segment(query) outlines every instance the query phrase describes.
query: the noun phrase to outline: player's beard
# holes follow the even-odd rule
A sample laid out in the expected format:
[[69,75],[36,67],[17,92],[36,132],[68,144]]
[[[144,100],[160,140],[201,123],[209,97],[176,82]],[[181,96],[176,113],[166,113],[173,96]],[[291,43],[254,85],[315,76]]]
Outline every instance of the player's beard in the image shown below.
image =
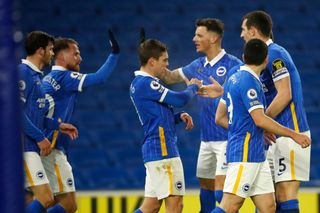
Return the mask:
[[75,65],[68,64],[66,68],[69,70],[77,72],[81,71],[80,70],[80,65],[78,64],[73,64]]

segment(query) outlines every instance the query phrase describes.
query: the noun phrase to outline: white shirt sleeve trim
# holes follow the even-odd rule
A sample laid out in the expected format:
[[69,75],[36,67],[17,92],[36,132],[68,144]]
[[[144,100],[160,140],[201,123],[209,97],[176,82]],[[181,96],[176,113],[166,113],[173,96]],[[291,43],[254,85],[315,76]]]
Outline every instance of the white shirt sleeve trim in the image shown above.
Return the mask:
[[165,98],[167,93],[169,92],[167,91],[169,91],[166,87],[164,91],[162,94],[160,100],[159,98],[159,102],[161,102],[162,103],[164,99]]
[[226,101],[222,98],[221,97],[220,102],[221,102],[226,105]]
[[81,92],[82,92],[82,87],[85,79],[87,75],[88,74],[84,74],[79,83],[78,87],[78,91]]
[[275,78],[273,78],[273,82],[275,82],[282,79],[286,77],[289,77],[291,75],[289,73],[285,73]]
[[256,105],[254,106],[249,109],[248,110],[248,111],[250,114],[253,110],[262,108],[263,109],[264,108],[263,105]]

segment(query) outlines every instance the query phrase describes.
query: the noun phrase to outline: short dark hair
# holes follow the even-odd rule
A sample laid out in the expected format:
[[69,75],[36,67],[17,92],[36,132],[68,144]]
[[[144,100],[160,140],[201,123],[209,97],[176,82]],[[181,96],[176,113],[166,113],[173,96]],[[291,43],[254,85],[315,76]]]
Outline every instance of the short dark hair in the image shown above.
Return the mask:
[[56,57],[57,53],[58,53],[63,50],[68,49],[70,48],[69,44],[77,44],[75,45],[79,46],[78,41],[77,43],[74,39],[68,38],[62,38],[60,37],[56,39],[54,45],[53,51]]
[[45,32],[39,31],[33,31],[28,34],[26,39],[25,42],[25,49],[28,56],[33,55],[39,48],[43,48],[44,49],[48,46],[49,42],[53,43],[54,45],[54,37]]
[[222,37],[223,37],[224,31],[224,24],[221,20],[212,18],[204,18],[202,19],[197,19],[196,22],[195,26],[197,27],[202,26],[206,27],[208,31],[215,32]]
[[140,62],[141,67],[142,66],[146,65],[148,61],[150,58],[154,58],[158,60],[162,54],[162,53],[167,52],[167,46],[158,40],[154,39],[148,39],[141,43],[138,49],[138,53]]
[[266,58],[268,54],[268,48],[266,44],[266,43],[259,39],[251,39],[245,44],[244,49],[244,60],[245,64],[252,65],[260,65],[263,63]]
[[246,14],[243,18],[243,20],[247,19],[246,25],[249,30],[252,26],[254,27],[262,33],[262,35],[266,36],[267,37],[273,37],[272,29],[273,25],[271,16],[267,13],[263,11],[254,11]]

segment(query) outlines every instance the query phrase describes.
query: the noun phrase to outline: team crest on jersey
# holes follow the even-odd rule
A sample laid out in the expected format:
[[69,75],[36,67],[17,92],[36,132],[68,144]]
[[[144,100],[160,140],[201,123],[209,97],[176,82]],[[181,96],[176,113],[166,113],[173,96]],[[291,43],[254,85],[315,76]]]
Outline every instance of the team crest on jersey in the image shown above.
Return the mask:
[[216,73],[218,76],[224,76],[226,73],[226,68],[223,66],[221,66],[217,68]]
[[181,181],[177,181],[175,184],[176,189],[180,191],[180,189],[181,191],[183,187],[183,183]]
[[247,94],[248,98],[253,99],[257,98],[257,93],[255,89],[249,89],[247,92]]
[[244,193],[248,193],[250,189],[250,184],[247,183],[243,185],[242,188],[242,189]]
[[41,170],[36,173],[36,177],[41,180],[43,179],[45,175],[43,171]]
[[71,78],[74,78],[80,80],[82,78],[83,74],[78,72],[73,72],[70,74]]
[[19,82],[19,88],[22,92],[23,91],[26,89],[26,85],[25,81],[21,80]]

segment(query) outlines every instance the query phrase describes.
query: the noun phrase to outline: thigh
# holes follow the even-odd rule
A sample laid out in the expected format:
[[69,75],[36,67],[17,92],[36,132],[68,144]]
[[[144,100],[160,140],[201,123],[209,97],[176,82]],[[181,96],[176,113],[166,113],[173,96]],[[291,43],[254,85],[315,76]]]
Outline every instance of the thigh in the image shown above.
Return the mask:
[[246,163],[240,162],[238,163],[229,163],[229,165],[224,186],[224,192],[227,193],[233,194],[238,196],[244,198],[250,197],[253,189],[253,185],[257,175],[258,175],[260,167],[260,163]]
[[74,179],[71,166],[67,160],[67,158],[65,154],[60,150],[54,149],[50,155],[48,156],[51,158],[45,157],[43,157],[42,160],[49,178],[50,182],[50,184],[53,190],[55,195],[72,192],[75,192],[75,188]]
[[224,209],[226,213],[227,212],[234,212],[234,213],[238,211],[240,209],[243,204],[245,200],[245,198],[237,196],[238,195],[228,193],[224,193],[223,196],[222,200],[219,206],[219,207]]
[[49,180],[48,179],[39,154],[35,152],[24,152],[24,161],[25,181],[25,188],[37,186],[45,184],[49,184]]
[[267,160],[264,161],[264,162],[260,164],[259,172],[258,173],[256,177],[252,186],[251,195],[251,196],[267,194],[274,193],[274,186],[273,182],[269,165]]
[[201,142],[199,153],[198,155],[197,168],[196,176],[199,178],[209,179],[213,179],[215,178],[216,168],[216,160],[217,162],[216,156],[213,151],[212,144],[213,142]]
[[[275,154],[274,152],[275,181],[276,183],[284,181],[290,181],[294,180],[303,181],[308,181],[310,173],[310,156],[311,146],[307,147],[308,148],[303,149],[290,138],[285,137],[281,137],[277,139]],[[303,133],[310,136],[310,132]]]
[[174,158],[166,159],[158,161],[148,162],[145,165],[147,169],[146,185],[146,189],[145,196],[148,197],[157,197],[158,200],[165,198],[171,195],[181,195],[181,196],[185,194],[185,185],[184,174],[181,159],[178,157]]
[[217,185],[219,189],[221,185],[223,188],[223,183],[227,172],[228,166],[226,159],[226,153],[227,141],[222,141],[224,142],[214,142],[213,144],[214,152],[216,156],[217,160],[216,165],[216,187]]

